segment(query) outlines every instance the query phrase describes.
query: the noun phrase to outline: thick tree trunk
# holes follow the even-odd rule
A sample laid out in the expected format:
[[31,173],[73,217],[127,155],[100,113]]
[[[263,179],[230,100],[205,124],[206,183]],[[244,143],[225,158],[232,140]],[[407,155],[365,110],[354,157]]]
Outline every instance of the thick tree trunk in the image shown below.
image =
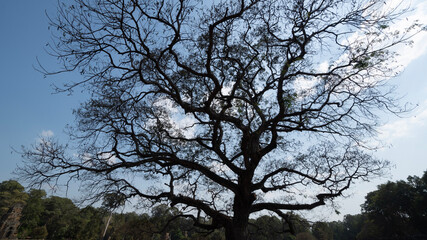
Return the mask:
[[247,227],[248,225],[247,221],[245,222],[234,222],[228,226],[227,226],[225,230],[226,240],[247,240],[248,238],[248,231]]
[[225,231],[226,229],[226,240],[247,240],[249,236],[248,229],[248,225],[251,206],[255,199],[254,195],[250,193],[248,181],[239,181],[246,184],[241,184],[240,191],[236,194],[234,199],[233,210],[234,214],[232,222],[227,225]]
[[249,235],[248,232],[248,225],[250,208],[253,201],[254,200],[248,197],[243,197],[239,194],[235,196],[233,209],[234,213],[232,222],[228,224],[225,228],[226,240],[247,240]]

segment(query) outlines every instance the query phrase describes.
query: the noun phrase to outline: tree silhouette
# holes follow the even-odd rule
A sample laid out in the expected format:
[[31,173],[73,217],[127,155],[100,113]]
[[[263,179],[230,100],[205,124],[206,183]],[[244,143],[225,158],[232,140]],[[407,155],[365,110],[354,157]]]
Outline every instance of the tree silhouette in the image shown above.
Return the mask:
[[43,71],[47,75],[65,72],[80,72],[81,78],[58,87],[58,91],[72,91],[81,87],[90,93],[90,98],[75,111],[76,123],[70,132],[73,142],[70,148],[52,139],[43,139],[32,147],[22,150],[27,163],[18,170],[23,177],[36,183],[55,183],[62,177],[82,181],[93,200],[101,199],[106,193],[119,193],[127,198],[136,197],[154,203],[167,203],[185,209],[196,226],[209,230],[225,228],[227,239],[246,239],[248,235],[248,221],[251,214],[268,211],[286,219],[288,210],[306,210],[315,208],[341,195],[357,179],[364,180],[381,173],[387,162],[375,159],[365,147],[365,140],[374,135],[377,122],[376,109],[395,113],[402,111],[393,97],[392,88],[386,85],[386,80],[396,74],[391,47],[408,40],[417,25],[396,32],[391,26],[403,12],[380,1],[292,0],[242,0],[205,2],[196,0],[76,0],[70,4],[60,3],[57,18],[50,18],[54,39],[50,52],[62,62],[64,68],[55,72]]

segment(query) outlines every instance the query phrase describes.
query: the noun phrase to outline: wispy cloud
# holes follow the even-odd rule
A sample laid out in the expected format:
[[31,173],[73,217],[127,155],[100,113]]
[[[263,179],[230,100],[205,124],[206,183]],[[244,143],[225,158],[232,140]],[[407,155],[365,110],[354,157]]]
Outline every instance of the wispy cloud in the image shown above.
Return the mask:
[[[398,49],[394,49],[400,54],[396,59],[396,63],[402,67],[406,67],[410,63],[427,52],[427,31],[422,31],[412,37],[413,44],[409,45],[402,46],[402,45],[397,46]],[[390,26],[390,30],[397,31],[408,27],[416,21],[420,24],[426,28],[427,26],[427,1],[423,0],[417,0],[412,2],[412,6],[410,7],[414,10],[405,15],[400,21],[398,21],[392,26]],[[395,0],[389,2],[396,2]]]
[[[413,114],[414,116],[405,118],[401,118],[386,124],[379,128],[379,140],[387,144],[391,144],[395,140],[408,137],[418,132],[420,128],[426,126],[427,120],[427,101],[423,102]],[[425,30],[418,33],[411,38],[412,44],[406,45],[399,45],[392,49],[399,54],[396,59],[394,68],[399,72],[405,68],[413,61],[427,53],[427,31]],[[410,3],[413,10],[404,16],[398,21],[394,25],[390,26],[390,31],[397,31],[408,27],[416,21],[427,29],[427,1],[423,0],[415,0]],[[392,7],[402,3],[400,0],[393,0],[386,2]]]
[[420,128],[425,126],[427,122],[427,100],[414,115],[414,116],[406,118],[402,118],[384,125],[379,129],[379,136],[380,140],[390,144],[394,140],[406,137],[417,132]]

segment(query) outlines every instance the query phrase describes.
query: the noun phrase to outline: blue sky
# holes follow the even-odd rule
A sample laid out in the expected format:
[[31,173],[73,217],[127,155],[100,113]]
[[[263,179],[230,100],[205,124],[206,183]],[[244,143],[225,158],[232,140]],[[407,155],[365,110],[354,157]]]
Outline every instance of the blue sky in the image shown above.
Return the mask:
[[[61,75],[44,78],[42,74],[36,71],[34,67],[37,63],[36,56],[47,69],[54,69],[58,67],[56,59],[47,55],[44,47],[51,37],[48,27],[48,22],[45,11],[55,14],[57,0],[1,0],[0,5],[0,137],[0,182],[15,177],[11,173],[20,162],[20,155],[13,152],[12,148],[19,149],[21,145],[28,146],[36,141],[39,135],[54,135],[66,142],[66,136],[63,132],[64,127],[73,121],[72,109],[78,107],[79,103],[83,101],[82,94],[78,93],[71,96],[64,94],[52,94],[53,90],[51,84],[55,82],[61,82],[74,75]],[[341,201],[341,215],[332,218],[338,218],[347,213],[354,214],[360,212],[360,206],[363,202],[365,194],[376,189],[376,185],[391,180],[405,179],[409,175],[420,175],[427,170],[427,34],[423,33],[417,36],[413,47],[395,49],[401,53],[400,62],[406,68],[397,78],[392,80],[398,87],[398,93],[406,96],[402,102],[410,101],[420,106],[402,119],[388,115],[383,118],[385,125],[380,128],[379,138],[388,146],[376,152],[377,156],[391,161],[394,166],[386,177],[367,183],[357,184],[346,194],[350,197]],[[416,18],[427,19],[427,3],[421,0],[412,2],[416,9],[412,14]]]
[[72,108],[77,107],[81,100],[77,97],[64,94],[54,94],[51,85],[55,81],[62,80],[65,76],[46,78],[34,69],[37,64],[37,57],[49,70],[58,67],[56,59],[47,55],[44,49],[46,43],[50,41],[51,36],[48,28],[48,21],[44,10],[55,13],[56,7],[56,0],[42,0],[38,1],[26,0],[18,1],[0,1],[0,82],[0,157],[1,161],[0,176],[0,181],[13,177],[11,173],[20,159],[19,154],[13,153],[11,147],[19,149],[21,145],[30,145],[41,133],[47,134],[53,131],[57,136],[61,136],[65,125],[73,121]]

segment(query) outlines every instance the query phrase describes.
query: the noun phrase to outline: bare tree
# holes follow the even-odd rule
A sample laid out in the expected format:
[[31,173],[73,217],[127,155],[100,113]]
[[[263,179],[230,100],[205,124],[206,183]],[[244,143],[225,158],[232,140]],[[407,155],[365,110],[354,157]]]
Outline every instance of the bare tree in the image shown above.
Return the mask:
[[127,198],[136,197],[154,203],[169,203],[186,211],[196,226],[209,230],[225,228],[227,239],[248,239],[247,225],[250,215],[262,211],[269,211],[286,219],[288,210],[308,210],[323,205],[341,195],[357,179],[365,180],[382,172],[387,162],[373,158],[365,142],[375,136],[379,110],[395,113],[402,111],[394,99],[392,89],[385,82],[396,73],[392,47],[408,40],[417,25],[396,31],[391,27],[403,12],[380,1],[349,0],[238,0],[207,2],[195,0],[75,0],[71,5],[59,4],[57,17],[50,19],[55,38],[50,52],[62,62],[64,68],[54,73],[79,71],[82,77],[61,87],[58,91],[69,91],[82,86],[92,97],[75,111],[76,123],[70,134],[75,143],[73,150],[51,139],[43,139],[32,147],[22,150],[26,164],[19,169],[20,175],[36,183],[54,183],[62,178],[81,181],[95,201],[107,193],[119,192]]

